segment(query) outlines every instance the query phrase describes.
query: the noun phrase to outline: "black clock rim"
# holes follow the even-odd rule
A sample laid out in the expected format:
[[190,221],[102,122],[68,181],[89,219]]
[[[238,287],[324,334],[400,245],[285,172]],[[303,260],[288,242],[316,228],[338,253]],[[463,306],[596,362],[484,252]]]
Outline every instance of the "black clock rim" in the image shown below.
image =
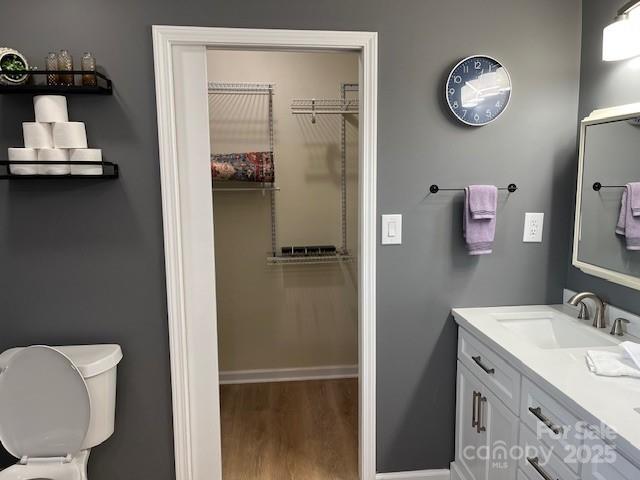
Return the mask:
[[[494,122],[496,120],[507,110],[511,101],[513,90],[513,85],[511,76],[508,70],[502,61],[490,55],[484,54],[474,54],[466,57],[457,62],[450,71],[447,77],[444,90],[445,96],[445,102],[449,109],[456,119],[467,126],[478,127],[487,125]],[[454,71],[462,64],[471,59],[478,58],[480,57],[489,59],[499,64],[504,69],[507,74],[511,88],[507,102],[503,110],[489,121],[482,123],[470,123],[459,117],[452,107],[448,100],[448,86]]]

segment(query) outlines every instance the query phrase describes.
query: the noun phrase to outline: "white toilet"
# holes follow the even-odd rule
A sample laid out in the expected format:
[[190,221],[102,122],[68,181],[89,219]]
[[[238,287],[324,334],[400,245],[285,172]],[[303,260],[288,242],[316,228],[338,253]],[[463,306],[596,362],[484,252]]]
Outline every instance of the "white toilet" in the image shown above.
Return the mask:
[[59,347],[37,346],[10,349],[0,355],[0,440],[7,451],[20,460],[19,463],[0,472],[0,480],[87,480],[87,465],[90,449],[104,442],[114,431],[117,366],[123,356],[119,345],[60,346]]

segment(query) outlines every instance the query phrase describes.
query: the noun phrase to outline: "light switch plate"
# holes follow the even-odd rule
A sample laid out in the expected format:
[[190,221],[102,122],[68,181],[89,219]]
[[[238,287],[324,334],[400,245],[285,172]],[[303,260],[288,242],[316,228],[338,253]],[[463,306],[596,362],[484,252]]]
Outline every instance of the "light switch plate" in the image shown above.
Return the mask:
[[382,216],[381,229],[382,227],[381,238],[381,242],[383,245],[398,244],[402,243],[402,214],[387,214]]
[[527,212],[525,215],[524,229],[523,238],[523,242],[530,242],[541,243],[542,239],[544,220],[544,213],[535,213]]

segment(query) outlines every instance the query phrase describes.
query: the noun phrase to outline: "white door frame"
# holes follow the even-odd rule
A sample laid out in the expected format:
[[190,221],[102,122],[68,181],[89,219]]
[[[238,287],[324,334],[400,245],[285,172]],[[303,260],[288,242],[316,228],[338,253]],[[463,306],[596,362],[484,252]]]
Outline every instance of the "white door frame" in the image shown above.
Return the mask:
[[210,181],[206,54],[206,47],[252,48],[356,51],[360,53],[360,87],[359,229],[358,304],[359,308],[360,448],[360,480],[374,480],[376,471],[376,267],[377,63],[377,33],[365,32],[311,31],[161,26],[153,26],[153,33],[166,271],[172,393],[176,480],[221,480],[219,385],[218,375],[213,232],[213,210]]

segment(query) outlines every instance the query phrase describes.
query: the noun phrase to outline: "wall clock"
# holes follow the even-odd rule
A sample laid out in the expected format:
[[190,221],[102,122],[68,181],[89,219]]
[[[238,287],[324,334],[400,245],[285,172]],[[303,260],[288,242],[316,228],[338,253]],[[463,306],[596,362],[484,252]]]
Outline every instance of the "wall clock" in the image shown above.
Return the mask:
[[449,107],[457,119],[465,124],[473,126],[480,126],[485,125],[497,119],[507,108],[511,95],[512,85],[510,75],[504,66],[494,58],[484,55],[474,55],[461,60],[450,72],[446,86],[446,99]]

